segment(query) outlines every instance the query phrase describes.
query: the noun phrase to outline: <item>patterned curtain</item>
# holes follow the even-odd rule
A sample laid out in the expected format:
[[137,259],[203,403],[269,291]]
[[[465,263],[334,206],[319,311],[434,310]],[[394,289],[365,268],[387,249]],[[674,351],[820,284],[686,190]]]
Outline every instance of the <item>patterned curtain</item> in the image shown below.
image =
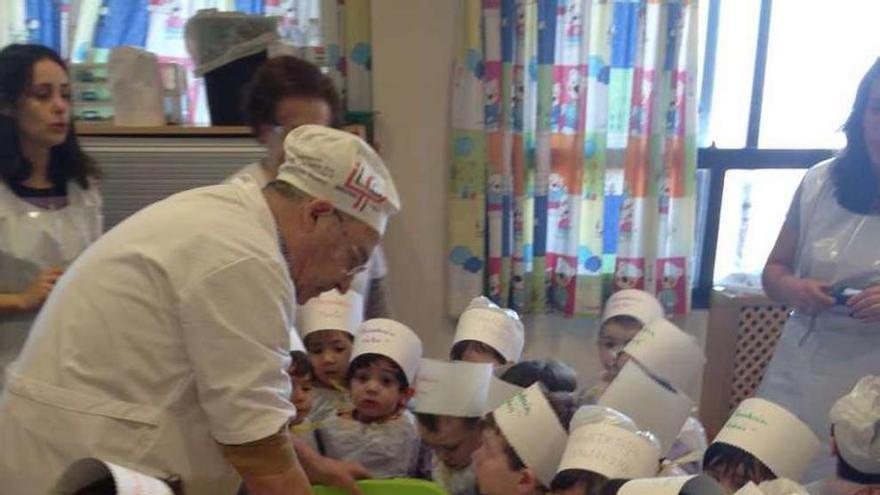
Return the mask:
[[345,96],[348,110],[368,113],[371,109],[371,85],[370,0],[0,0],[0,46],[14,42],[32,42],[50,46],[74,63],[105,63],[112,48],[123,45],[140,47],[156,53],[161,61],[179,63],[189,68],[189,120],[194,123],[207,122],[206,100],[200,79],[193,78],[191,61],[185,47],[184,28],[187,19],[201,9],[212,8],[279,17],[279,33],[286,43],[297,48],[298,55],[324,67]]
[[462,0],[454,78],[452,120],[452,156],[449,196],[448,296],[450,315],[457,316],[473,296],[484,293],[501,305],[525,312],[596,316],[605,298],[617,288],[639,288],[656,293],[672,315],[689,311],[695,200],[696,140],[697,0]]

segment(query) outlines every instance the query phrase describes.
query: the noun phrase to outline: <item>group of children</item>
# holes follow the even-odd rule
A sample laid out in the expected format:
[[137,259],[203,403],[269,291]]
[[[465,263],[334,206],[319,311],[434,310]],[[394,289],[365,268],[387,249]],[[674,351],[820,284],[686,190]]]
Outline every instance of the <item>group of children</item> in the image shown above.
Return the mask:
[[298,309],[296,326],[302,341],[292,336],[292,399],[299,413],[290,429],[327,457],[362,464],[375,478],[416,477],[434,480],[452,495],[574,494],[725,494],[852,493],[875,495],[880,489],[880,377],[866,377],[851,394],[841,399],[832,412],[835,444],[841,468],[837,478],[803,488],[789,480],[799,480],[820,444],[806,424],[778,405],[756,397],[742,402],[710,445],[701,424],[693,417],[694,403],[686,394],[695,388],[706,358],[696,340],[665,319],[662,307],[651,294],[633,289],[614,293],[604,308],[597,345],[604,371],[598,383],[580,383],[574,369],[554,359],[521,361],[525,341],[523,324],[515,312],[500,308],[484,297],[475,298],[460,316],[448,361],[423,359],[420,338],[404,324],[390,319],[359,320],[361,304],[356,293],[327,292]]

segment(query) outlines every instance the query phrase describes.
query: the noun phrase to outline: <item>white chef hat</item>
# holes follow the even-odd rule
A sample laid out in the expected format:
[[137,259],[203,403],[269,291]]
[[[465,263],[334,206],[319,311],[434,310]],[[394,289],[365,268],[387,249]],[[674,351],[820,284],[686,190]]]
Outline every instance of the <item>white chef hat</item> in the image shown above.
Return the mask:
[[520,360],[524,345],[524,327],[517,313],[513,310],[500,308],[486,297],[480,296],[473,299],[461,315],[458,322],[453,342],[453,346],[461,341],[470,340],[481,342],[493,348],[510,363]]
[[734,495],[810,495],[805,487],[796,482],[786,478],[779,478],[762,482],[758,485],[750,481],[739,490],[734,493]]
[[724,495],[725,491],[719,483],[707,475],[695,475],[668,477],[661,477],[634,479],[622,485],[616,495]]
[[401,206],[399,197],[392,178],[383,161],[373,149],[360,138],[350,133],[318,125],[303,125],[290,132],[284,140],[285,160],[280,167],[277,178],[312,196],[330,200],[335,207],[362,221],[383,235],[388,218],[398,212]]
[[578,408],[570,423],[568,443],[556,473],[572,469],[591,471],[611,479],[651,477],[657,474],[661,455],[659,440],[649,432],[640,430],[630,418],[616,410],[602,406],[591,405]]
[[84,458],[75,462],[68,467],[57,482],[52,492],[62,495],[74,494],[92,484],[105,479],[111,479],[115,487],[115,493],[122,495],[173,495],[173,491],[166,482],[143,473],[102,460],[95,458]]
[[542,483],[549,487],[552,482],[566,446],[567,434],[552,406],[543,393],[538,383],[517,394],[493,411],[494,420],[506,440],[526,466],[530,467]]
[[410,386],[415,384],[419,363],[422,357],[422,344],[418,336],[408,326],[390,319],[378,318],[365,321],[361,326],[355,339],[351,356],[351,361],[364,354],[377,354],[388,358],[395,362],[403,371]]
[[363,318],[363,296],[355,290],[349,290],[344,294],[340,293],[336,288],[311,299],[303,305],[298,307],[296,313],[296,326],[302,338],[314,332],[325,330],[339,330],[355,336]]
[[796,416],[779,405],[761,398],[749,398],[740,403],[718,434],[712,443],[724,443],[744,450],[762,462],[778,477],[793,479],[800,479],[815,454],[819,451],[820,443],[810,428]]
[[605,305],[601,319],[601,324],[612,318],[618,316],[628,316],[637,320],[644,325],[654,320],[665,316],[664,308],[658,300],[651,294],[645,291],[636,289],[625,289],[616,292],[610,296]]
[[880,474],[880,375],[869,375],[860,379],[851,392],[837,401],[830,411],[830,418],[834,428],[835,443],[840,456],[855,469],[866,474]]
[[415,384],[415,394],[411,402],[415,412],[420,413],[469,418],[480,418],[488,411],[487,403],[493,367],[490,363],[450,362],[422,358]]
[[298,334],[296,328],[291,328],[289,333],[290,337],[289,350],[291,352],[307,352],[301,338]]

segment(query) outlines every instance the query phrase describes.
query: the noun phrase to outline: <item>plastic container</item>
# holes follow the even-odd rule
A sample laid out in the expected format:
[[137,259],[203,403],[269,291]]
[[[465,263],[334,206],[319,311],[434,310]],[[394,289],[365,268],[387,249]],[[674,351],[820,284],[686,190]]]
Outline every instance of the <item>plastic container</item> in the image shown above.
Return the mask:
[[[400,478],[399,479],[377,480],[366,480],[358,482],[358,485],[364,495],[447,495],[447,492],[435,483],[423,480]],[[322,486],[313,486],[313,491],[315,495],[348,495],[345,491],[337,488]]]

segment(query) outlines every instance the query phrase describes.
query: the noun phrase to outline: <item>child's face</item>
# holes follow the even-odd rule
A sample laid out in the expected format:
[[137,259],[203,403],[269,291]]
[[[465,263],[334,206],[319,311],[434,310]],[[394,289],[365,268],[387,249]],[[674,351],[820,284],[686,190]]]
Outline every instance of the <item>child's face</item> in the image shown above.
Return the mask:
[[292,389],[290,400],[296,408],[297,415],[293,423],[294,425],[301,424],[309,414],[313,406],[312,383],[312,379],[310,375],[306,375],[297,377],[291,375]]
[[438,417],[437,432],[432,432],[419,423],[419,431],[423,442],[429,446],[444,465],[451,469],[456,470],[467,468],[471,463],[471,457],[473,453],[480,445],[480,438],[479,429],[476,424],[470,427],[468,422],[460,418],[445,416]]
[[521,489],[523,473],[511,469],[505,450],[506,440],[491,428],[484,428],[481,433],[482,443],[473,453],[472,458],[480,493],[484,495],[506,495],[523,493]]
[[622,352],[623,348],[638,334],[641,329],[641,325],[625,324],[618,321],[608,320],[601,328],[597,342],[599,357],[605,372],[604,380],[610,382],[617,374],[626,362],[627,358]]
[[767,480],[762,479],[754,473],[749,473],[745,466],[741,464],[734,469],[726,469],[721,465],[709,466],[704,471],[705,474],[715,479],[723,488],[726,494],[731,495],[733,494],[751,481],[757,484]]
[[331,389],[344,381],[350,358],[352,347],[352,340],[348,333],[337,330],[323,330],[307,335],[304,343],[307,349],[315,374],[316,383]]
[[473,342],[469,342],[466,346],[462,354],[462,361],[477,363],[488,363],[497,366],[503,365],[492,352],[481,348]]
[[384,419],[393,415],[404,406],[411,395],[411,389],[403,391],[397,377],[397,369],[392,363],[382,359],[373,362],[369,365],[354,372],[350,382],[350,388],[354,405],[358,415],[358,419],[362,421],[371,421]]

